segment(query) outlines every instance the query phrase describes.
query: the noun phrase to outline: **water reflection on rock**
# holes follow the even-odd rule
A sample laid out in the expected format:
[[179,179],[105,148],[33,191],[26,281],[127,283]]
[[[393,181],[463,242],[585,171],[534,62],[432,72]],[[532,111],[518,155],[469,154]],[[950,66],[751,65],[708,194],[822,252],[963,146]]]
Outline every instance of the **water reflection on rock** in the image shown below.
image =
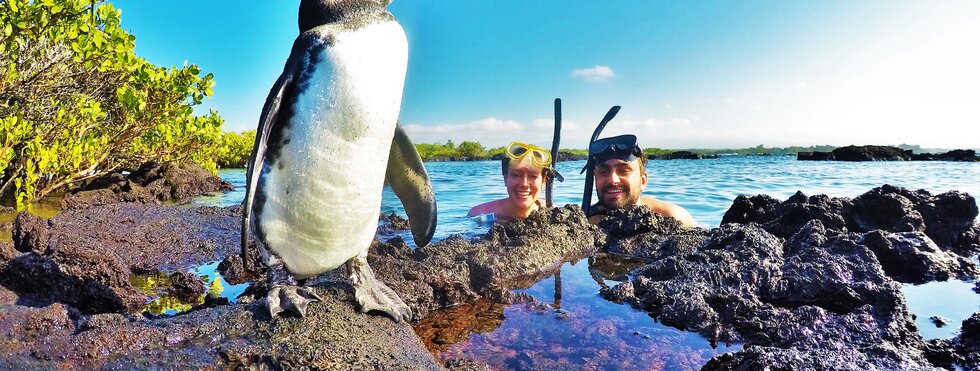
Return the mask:
[[644,262],[607,254],[598,254],[593,258],[588,258],[562,265],[560,271],[528,288],[517,291],[512,304],[505,306],[487,303],[439,311],[424,320],[415,328],[431,350],[446,362],[464,359],[477,360],[495,369],[580,369],[584,368],[613,369],[697,369],[713,356],[740,348],[738,344],[725,344],[715,347],[699,335],[658,324],[645,313],[626,306],[606,301],[598,297],[599,283],[611,283],[613,279],[624,279],[627,272]]
[[434,312],[413,326],[416,332],[421,338],[428,349],[437,355],[454,345],[466,340],[472,333],[485,333],[490,332],[498,328],[504,320],[504,304],[494,303],[488,300],[479,300],[473,303],[468,303]]

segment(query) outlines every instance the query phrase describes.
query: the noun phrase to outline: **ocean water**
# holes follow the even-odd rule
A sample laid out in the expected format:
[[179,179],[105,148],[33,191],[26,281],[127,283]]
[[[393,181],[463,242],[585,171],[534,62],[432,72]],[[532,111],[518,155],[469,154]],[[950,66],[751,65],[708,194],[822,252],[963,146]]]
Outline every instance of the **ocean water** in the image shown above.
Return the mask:
[[[697,369],[713,355],[740,348],[739,344],[711,344],[701,336],[661,325],[642,312],[603,300],[598,294],[600,284],[614,285],[614,281],[594,278],[589,272],[590,262],[584,261],[562,265],[559,277],[548,277],[522,292],[535,299],[540,305],[523,303],[496,309],[481,317],[489,320],[471,325],[464,336],[454,335],[452,340],[428,345],[442,359],[461,357],[480,359],[495,368],[521,368],[530,364],[580,368],[625,368],[662,366],[672,369]],[[934,194],[954,190],[980,197],[980,163],[930,162],[825,162],[797,161],[794,156],[726,156],[718,159],[649,161],[649,183],[644,193],[682,206],[689,210],[701,227],[716,228],[736,196],[764,194],[783,200],[800,190],[807,195],[824,194],[834,197],[855,197],[883,184],[930,191]],[[434,162],[425,164],[438,200],[438,223],[433,242],[457,233],[469,238],[484,234],[488,227],[465,217],[470,207],[486,201],[506,197],[499,161],[478,161],[474,162]],[[972,283],[953,281],[903,287],[910,308],[916,315],[920,332],[926,339],[954,337],[962,321],[980,309],[980,296],[971,291]],[[585,161],[558,162],[558,169],[567,180],[555,184],[554,205],[581,204],[584,178],[580,172]],[[221,176],[236,185],[236,191],[195,200],[194,204],[226,206],[240,203],[244,195],[244,169],[221,170]],[[405,216],[400,202],[385,186],[381,210]],[[939,329],[928,320],[934,314],[949,319],[951,324]],[[398,232],[408,243],[413,244],[409,232]]]
[[[824,194],[834,197],[855,197],[883,184],[889,184],[915,190],[924,189],[935,194],[955,190],[980,197],[980,163],[936,162],[845,162],[797,161],[794,156],[725,156],[719,159],[651,161],[648,166],[649,178],[644,194],[685,207],[702,228],[716,227],[737,195],[767,194],[782,201],[800,190],[807,195]],[[465,217],[471,207],[483,202],[506,197],[499,161],[475,161],[471,162],[430,162],[425,164],[437,196],[439,220],[433,241],[438,241],[452,234],[460,234],[470,237],[485,233],[487,228]],[[581,204],[585,175],[580,172],[586,161],[558,162],[558,170],[566,178],[564,183],[555,182],[553,200],[555,205]],[[196,198],[193,204],[224,206],[240,204],[245,194],[244,169],[221,169],[220,175],[237,187],[233,192]],[[381,212],[396,212],[404,217],[404,208],[389,187],[384,187]]]

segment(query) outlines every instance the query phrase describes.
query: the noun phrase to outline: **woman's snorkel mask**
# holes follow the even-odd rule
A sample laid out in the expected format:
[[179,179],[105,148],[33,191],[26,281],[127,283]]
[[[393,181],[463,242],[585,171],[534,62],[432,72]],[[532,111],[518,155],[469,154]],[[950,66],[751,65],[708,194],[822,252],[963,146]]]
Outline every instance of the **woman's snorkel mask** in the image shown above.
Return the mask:
[[[594,185],[594,168],[599,162],[597,156],[611,155],[618,153],[626,153],[625,149],[613,151],[613,149],[620,147],[619,142],[609,141],[612,139],[627,137],[627,135],[616,137],[607,138],[597,141],[598,136],[604,128],[618,113],[622,106],[612,106],[597,126],[590,139],[588,160],[582,170],[586,175],[583,197],[582,210],[587,216],[590,214],[591,198]],[[636,146],[636,136],[628,135],[632,137],[633,145]],[[607,157],[603,161],[607,160],[612,157]],[[628,152],[633,153],[632,148]],[[642,153],[633,155],[634,156],[641,155]]]
[[524,165],[527,164],[542,168],[548,168],[552,163],[552,157],[549,151],[541,147],[516,141],[510,143],[506,148],[504,154],[514,162]]

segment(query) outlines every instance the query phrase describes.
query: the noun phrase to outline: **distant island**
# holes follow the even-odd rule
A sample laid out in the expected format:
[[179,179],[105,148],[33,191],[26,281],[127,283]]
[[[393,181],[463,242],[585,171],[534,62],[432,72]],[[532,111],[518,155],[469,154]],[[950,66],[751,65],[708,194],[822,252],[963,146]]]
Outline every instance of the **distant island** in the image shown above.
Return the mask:
[[810,152],[800,152],[796,155],[798,160],[819,161],[960,161],[973,162],[980,161],[974,149],[962,149],[933,153],[921,152],[917,153],[911,150],[888,146],[851,146],[835,148],[831,151],[823,152],[816,151]]
[[[828,145],[809,146],[773,147],[758,146],[738,149],[672,149],[648,148],[644,150],[650,160],[692,159],[706,159],[732,155],[755,156],[796,156],[800,160],[872,161],[905,160],[977,161],[976,149],[967,149],[951,150],[931,148],[923,148],[917,145],[902,144],[897,146],[852,146],[840,147]],[[486,148],[478,142],[466,141],[456,144],[452,140],[444,143],[415,144],[423,161],[480,161],[501,159],[503,154],[505,147]],[[586,159],[588,152],[584,149],[561,149],[556,161],[573,161]]]

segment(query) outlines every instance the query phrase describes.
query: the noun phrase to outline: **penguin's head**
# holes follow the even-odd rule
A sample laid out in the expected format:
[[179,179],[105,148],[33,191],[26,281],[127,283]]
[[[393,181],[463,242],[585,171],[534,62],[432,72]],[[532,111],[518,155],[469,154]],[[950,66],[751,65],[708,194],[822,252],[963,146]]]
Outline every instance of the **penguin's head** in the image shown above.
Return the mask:
[[321,25],[325,24],[338,22],[362,9],[366,8],[377,7],[384,10],[393,0],[302,0],[299,7],[298,26],[301,33]]

